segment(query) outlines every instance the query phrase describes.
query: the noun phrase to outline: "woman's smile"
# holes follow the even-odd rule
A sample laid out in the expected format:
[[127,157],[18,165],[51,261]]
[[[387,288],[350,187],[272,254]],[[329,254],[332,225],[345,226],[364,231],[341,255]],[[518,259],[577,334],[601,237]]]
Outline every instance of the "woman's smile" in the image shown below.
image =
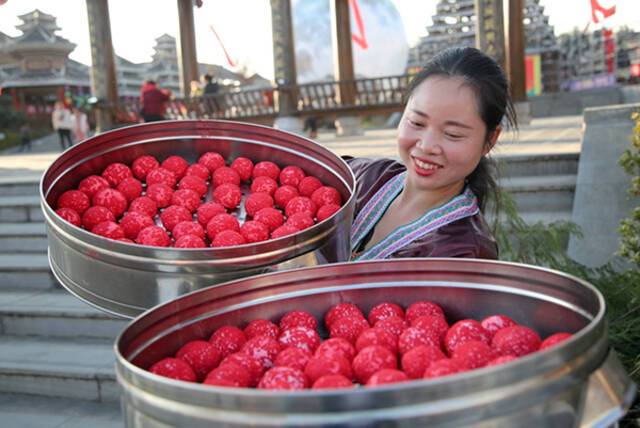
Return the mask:
[[438,169],[442,168],[442,166],[433,162],[426,160],[422,160],[416,157],[412,157],[415,171],[418,175],[423,176],[430,176],[436,173]]

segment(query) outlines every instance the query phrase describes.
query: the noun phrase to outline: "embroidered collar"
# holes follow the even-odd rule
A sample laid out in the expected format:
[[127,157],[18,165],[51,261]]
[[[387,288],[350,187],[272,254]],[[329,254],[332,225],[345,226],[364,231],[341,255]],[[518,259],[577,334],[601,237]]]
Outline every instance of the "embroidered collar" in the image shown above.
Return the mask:
[[[353,258],[355,260],[385,259],[395,252],[405,247],[422,236],[454,221],[477,214],[479,210],[476,197],[470,189],[466,188],[463,193],[455,197],[445,204],[429,211],[415,221],[397,228],[377,244]],[[354,222],[351,235],[351,249],[353,253],[362,240],[375,226],[391,203],[404,187],[406,172],[396,176],[390,180],[372,197],[358,214]]]

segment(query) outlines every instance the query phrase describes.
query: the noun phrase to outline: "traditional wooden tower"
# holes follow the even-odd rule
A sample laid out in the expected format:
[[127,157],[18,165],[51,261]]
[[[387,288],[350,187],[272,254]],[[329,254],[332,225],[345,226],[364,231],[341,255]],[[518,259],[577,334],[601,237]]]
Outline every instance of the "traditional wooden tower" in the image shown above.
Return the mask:
[[589,32],[574,31],[560,36],[559,40],[562,58],[560,73],[561,84],[564,89],[573,90],[594,87],[612,85],[620,81],[640,82],[640,33],[624,27],[614,32],[604,28]]
[[590,32],[585,32],[574,30],[573,32],[561,35],[559,39],[561,47],[562,57],[562,63],[560,77],[564,89],[569,90],[581,89],[581,82],[590,80],[596,77],[604,77],[607,73],[607,65],[605,51],[605,38],[602,30],[598,30]]
[[[427,27],[428,35],[422,38],[411,54],[411,66],[415,67],[443,49],[453,46],[476,46],[476,13],[474,0],[440,0],[437,6],[436,13],[432,18],[433,24]],[[547,92],[554,92],[558,90],[559,84],[558,74],[559,70],[559,50],[553,27],[549,23],[548,17],[544,13],[544,6],[540,5],[539,0],[526,0],[523,15],[525,37],[526,55],[539,55],[542,78],[542,91]]]
[[153,78],[162,88],[171,90],[175,94],[180,94],[180,75],[178,63],[178,58],[176,38],[164,33],[163,35],[155,39],[156,43],[151,63],[148,69],[149,75],[144,78]]
[[15,107],[32,115],[47,114],[48,110],[38,110],[52,105],[54,101],[63,99],[66,93],[89,93],[89,76],[87,67],[68,58],[77,45],[55,34],[59,29],[55,17],[36,9],[36,10],[18,17],[24,22],[16,27],[23,33],[19,36],[4,40],[4,63],[0,87],[13,95]]

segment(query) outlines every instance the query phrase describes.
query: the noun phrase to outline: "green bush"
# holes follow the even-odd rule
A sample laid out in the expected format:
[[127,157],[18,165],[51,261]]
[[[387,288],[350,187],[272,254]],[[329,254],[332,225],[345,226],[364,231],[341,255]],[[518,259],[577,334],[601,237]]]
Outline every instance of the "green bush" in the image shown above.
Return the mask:
[[0,151],[16,145],[20,143],[20,134],[16,131],[9,130],[5,128],[4,132],[3,130],[4,138],[0,142]]
[[26,123],[26,115],[22,112],[17,112],[13,110],[13,108],[5,103],[0,103],[0,129],[5,131],[10,129],[14,130],[18,130],[22,124]]
[[548,267],[563,266],[569,258],[566,253],[567,244],[570,236],[583,237],[577,224],[565,221],[559,221],[549,224],[542,223],[528,224],[520,216],[515,203],[509,194],[501,191],[500,198],[499,220],[494,225],[494,233],[500,252],[500,259]]
[[[630,217],[622,220],[619,230],[621,242],[620,254],[640,268],[640,205],[634,208]],[[631,115],[635,123],[631,141],[631,147],[624,152],[620,160],[620,164],[627,173],[632,176],[629,192],[632,198],[636,198],[640,196],[640,113],[635,112]]]

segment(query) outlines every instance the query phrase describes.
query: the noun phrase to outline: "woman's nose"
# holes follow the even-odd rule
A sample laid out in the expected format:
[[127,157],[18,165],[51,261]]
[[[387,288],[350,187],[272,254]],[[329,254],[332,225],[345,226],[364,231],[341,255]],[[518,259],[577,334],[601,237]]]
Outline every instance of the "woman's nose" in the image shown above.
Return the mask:
[[422,152],[427,153],[440,154],[442,149],[438,141],[437,137],[434,133],[427,129],[418,136],[418,140],[416,145]]

